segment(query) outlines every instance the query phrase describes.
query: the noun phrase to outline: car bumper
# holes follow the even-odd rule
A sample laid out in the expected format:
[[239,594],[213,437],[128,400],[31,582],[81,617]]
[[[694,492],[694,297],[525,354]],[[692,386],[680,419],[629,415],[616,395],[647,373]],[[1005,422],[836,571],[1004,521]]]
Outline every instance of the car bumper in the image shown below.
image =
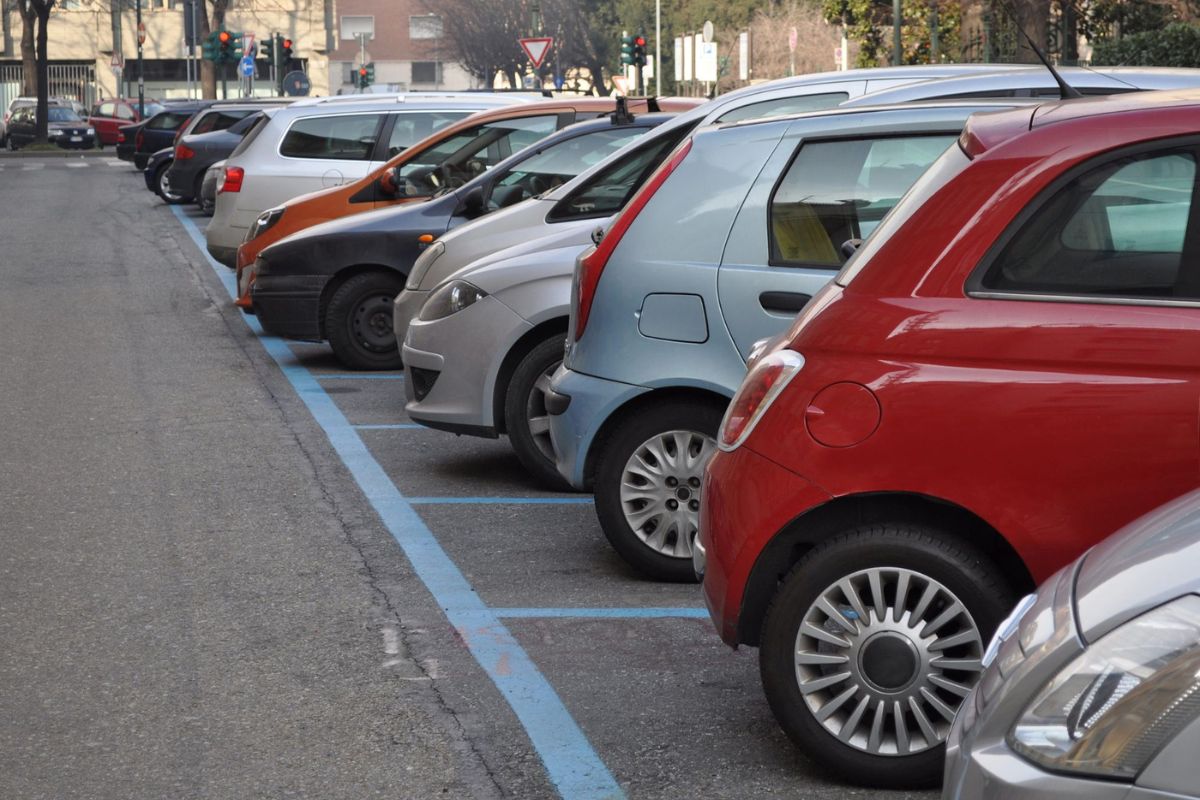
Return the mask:
[[806,511],[829,500],[829,495],[803,478],[742,446],[731,452],[718,452],[709,463],[705,473],[701,502],[697,547],[704,553],[703,595],[712,620],[723,641],[732,646],[753,640],[741,634],[740,625],[748,579],[760,555],[769,542],[794,519]]
[[117,157],[122,160],[129,161],[133,161],[134,157],[134,147],[132,144],[124,143],[117,143],[116,148]]
[[599,378],[570,370],[563,366],[557,370],[551,382],[551,396],[548,400],[551,437],[556,455],[556,465],[560,474],[576,489],[587,490],[590,480],[587,470],[589,450],[601,426],[617,408],[637,396],[650,390],[646,387]]
[[405,389],[408,415],[417,422],[458,432],[493,437],[497,435],[494,411],[495,381],[508,344],[533,328],[530,324],[497,299],[488,296],[460,312],[432,321],[412,320],[402,346],[402,357],[406,372]]
[[393,313],[393,326],[397,341],[404,344],[410,324],[416,319],[422,307],[430,295],[430,290],[414,290],[404,289],[397,296],[394,302]]
[[91,136],[84,136],[80,137],[80,141],[70,141],[70,137],[61,136],[55,137],[51,141],[61,148],[70,150],[75,149],[83,150],[88,149],[93,149],[95,146],[95,138]]
[[258,276],[253,285],[252,297],[259,321],[267,333],[287,338],[315,341],[323,340],[319,318],[320,300],[323,289],[330,277],[322,275],[286,276],[268,276]]
[[207,242],[206,247],[210,255],[220,263],[232,269],[236,267],[236,263],[237,247],[230,247]]
[[178,166],[180,162],[176,161],[167,172],[167,181],[169,190],[178,195],[192,197],[195,193],[197,175],[204,173]]

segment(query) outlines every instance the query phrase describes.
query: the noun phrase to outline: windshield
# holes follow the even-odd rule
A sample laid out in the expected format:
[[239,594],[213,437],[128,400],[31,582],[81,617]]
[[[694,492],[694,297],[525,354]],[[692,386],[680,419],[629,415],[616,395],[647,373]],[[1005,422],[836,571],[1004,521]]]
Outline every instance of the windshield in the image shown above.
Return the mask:
[[69,108],[52,106],[47,109],[48,113],[48,118],[50,122],[82,122],[82,120],[75,111]]
[[872,233],[849,259],[835,278],[837,284],[844,287],[848,285],[888,239],[922,206],[971,162],[958,145],[954,144],[949,147],[911,187],[908,191],[875,228]]
[[421,152],[401,167],[400,178],[408,195],[422,195],[459,187],[511,155],[537,142],[555,131],[558,126],[558,114],[540,115],[490,122],[460,131]]

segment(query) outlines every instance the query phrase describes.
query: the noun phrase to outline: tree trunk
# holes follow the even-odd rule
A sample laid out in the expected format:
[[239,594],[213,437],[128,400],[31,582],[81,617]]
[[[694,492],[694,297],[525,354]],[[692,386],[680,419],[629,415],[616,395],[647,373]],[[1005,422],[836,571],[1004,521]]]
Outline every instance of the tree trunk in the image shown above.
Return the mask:
[[37,46],[36,63],[37,85],[37,117],[35,132],[35,143],[46,143],[48,138],[48,100],[49,92],[48,69],[48,22],[52,5],[52,0],[44,5],[37,8],[38,25],[37,30]]
[[[213,62],[201,59],[200,64],[200,80],[202,97],[208,99],[216,99],[216,75]],[[207,6],[207,0],[203,0],[200,9],[197,34],[199,40],[202,44],[212,31]]]
[[35,41],[36,32],[35,28],[37,16],[32,6],[24,0],[18,0],[18,9],[22,19],[21,53],[22,63],[22,87],[21,94],[25,96],[34,96],[37,92],[37,75]]
[[604,80],[602,66],[597,63],[592,63],[588,69],[592,77],[592,94],[603,97],[609,94],[607,85]]

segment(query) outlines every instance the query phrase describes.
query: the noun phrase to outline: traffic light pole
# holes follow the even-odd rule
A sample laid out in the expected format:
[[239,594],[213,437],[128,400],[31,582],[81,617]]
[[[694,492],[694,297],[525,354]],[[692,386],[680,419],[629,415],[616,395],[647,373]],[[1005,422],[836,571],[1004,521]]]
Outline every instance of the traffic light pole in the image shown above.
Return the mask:
[[136,10],[135,10],[137,30],[137,39],[138,99],[139,119],[145,119],[144,74],[143,49],[142,5],[140,0],[136,0]]

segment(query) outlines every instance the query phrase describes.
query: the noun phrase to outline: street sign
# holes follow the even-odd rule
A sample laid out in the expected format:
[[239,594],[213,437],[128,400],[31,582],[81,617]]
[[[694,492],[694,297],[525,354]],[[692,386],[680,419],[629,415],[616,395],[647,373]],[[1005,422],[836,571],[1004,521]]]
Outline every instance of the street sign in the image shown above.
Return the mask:
[[628,93],[627,92],[629,84],[629,79],[623,75],[612,75],[612,81],[618,93],[623,95]]
[[119,51],[114,51],[110,60],[110,66],[115,69],[122,69],[124,63],[122,55]]
[[300,71],[293,71],[284,76],[282,83],[283,92],[288,96],[307,96],[311,90],[311,83],[306,74]]
[[714,41],[715,32],[713,23],[710,21],[706,21],[702,28],[702,38],[704,43],[710,43]]
[[533,38],[523,38],[518,40],[520,45],[530,60],[535,69],[541,66],[553,43],[553,38],[547,37],[537,37]]
[[239,63],[239,73],[244,77],[253,77],[255,74],[255,65],[253,59],[247,55],[242,58]]
[[139,22],[137,25],[137,41],[139,45],[144,45],[146,38],[146,29],[144,23]]

